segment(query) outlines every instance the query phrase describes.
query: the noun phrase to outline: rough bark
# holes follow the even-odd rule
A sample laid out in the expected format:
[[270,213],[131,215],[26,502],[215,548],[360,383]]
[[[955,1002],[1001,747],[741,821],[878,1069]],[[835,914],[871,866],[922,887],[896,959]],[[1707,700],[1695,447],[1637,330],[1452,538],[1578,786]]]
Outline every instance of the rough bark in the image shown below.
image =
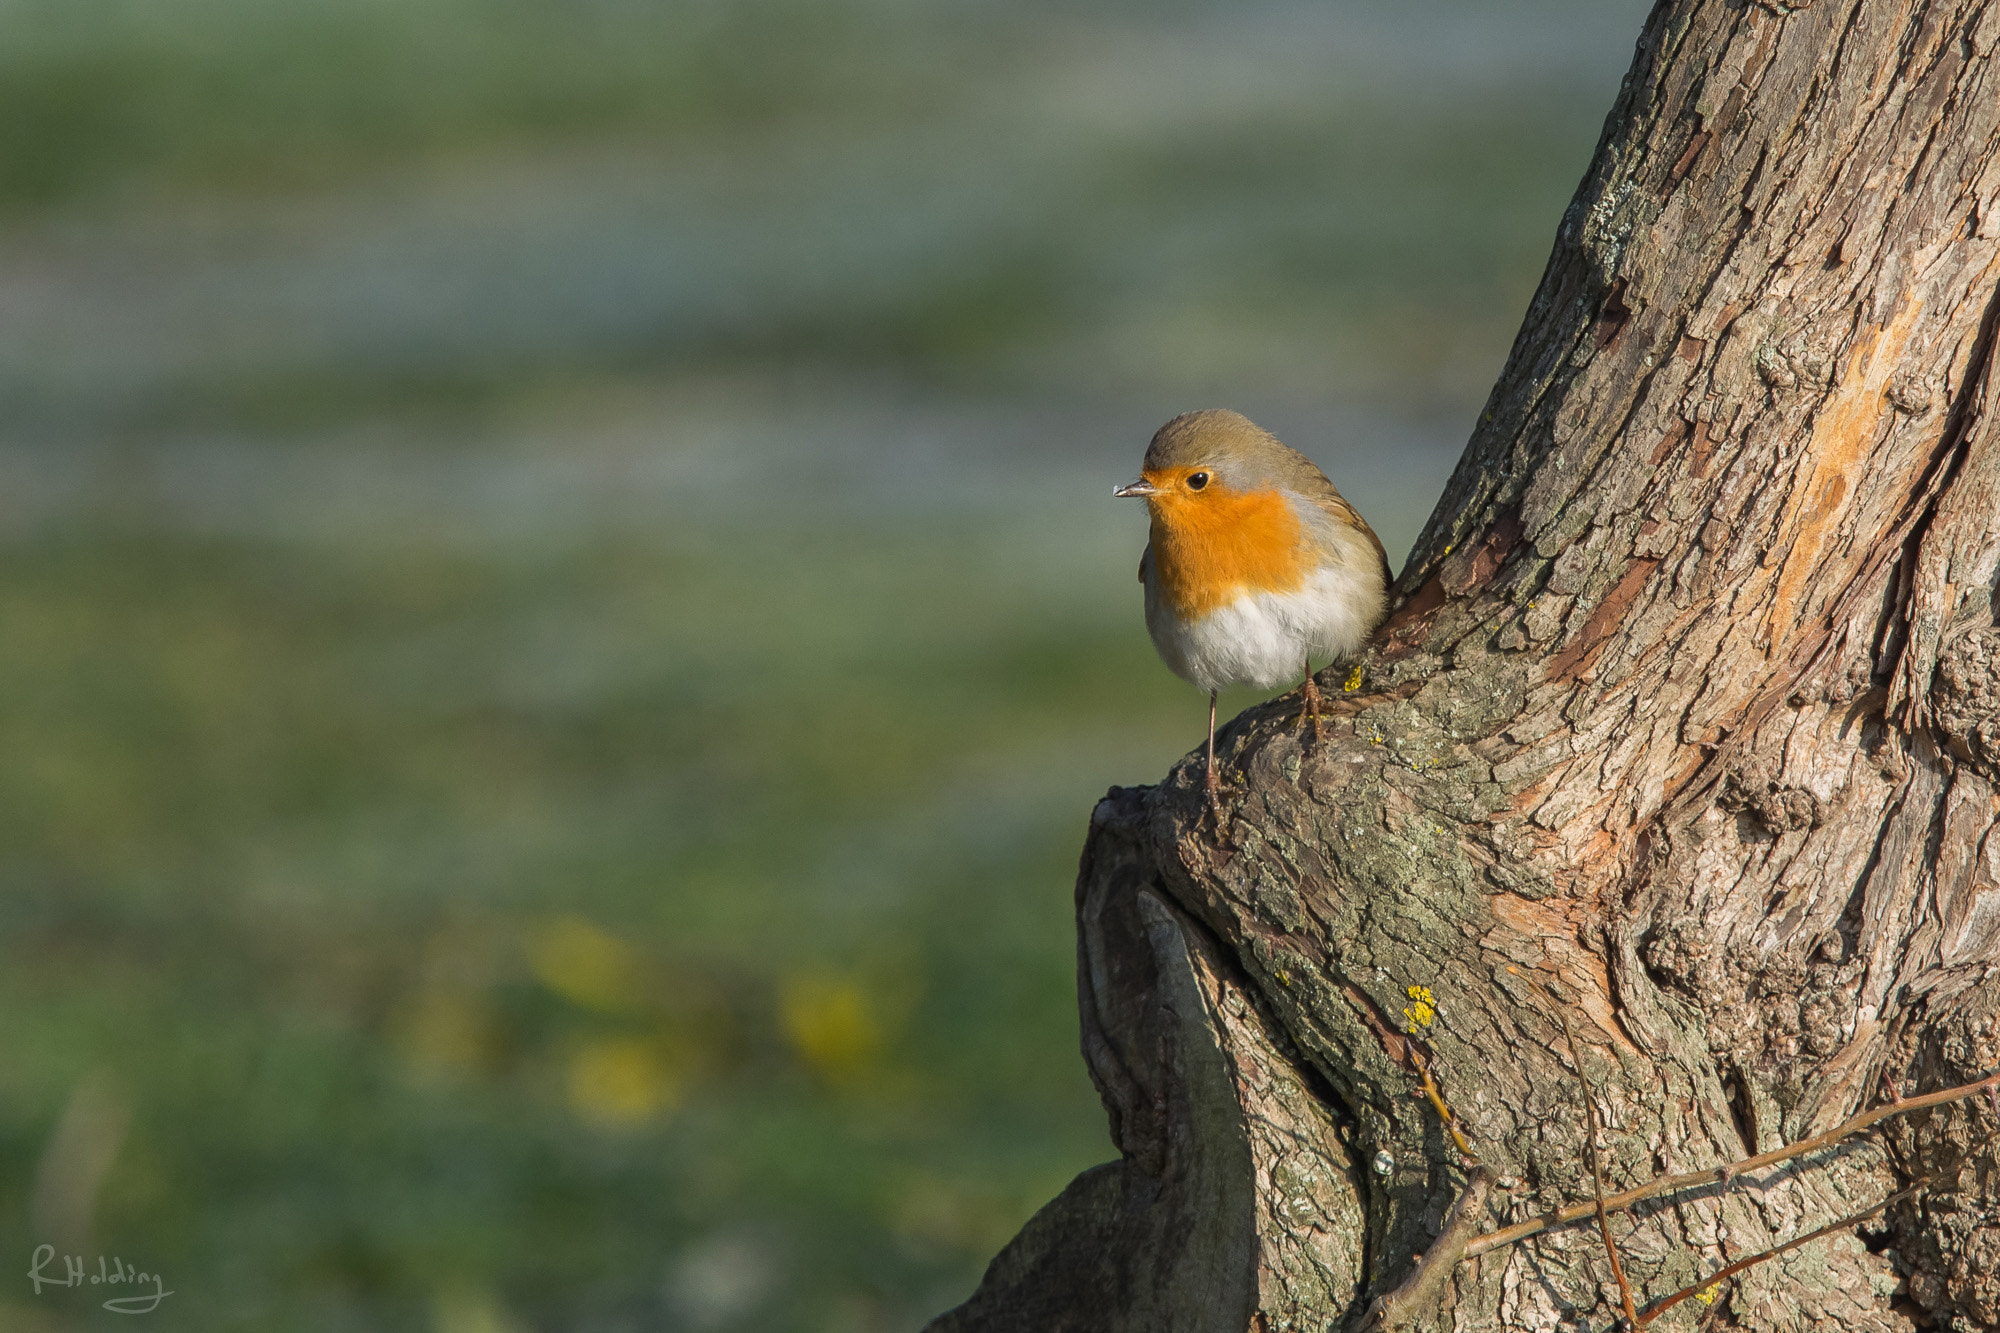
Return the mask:
[[[2000,374],[1993,365],[2000,278],[2000,0],[1664,0],[1655,10],[1501,379],[1398,587],[1400,603],[1321,744],[1301,734],[1294,699],[1250,711],[1218,743],[1233,780],[1226,838],[1203,824],[1198,760],[1153,788],[1113,792],[1096,810],[1077,889],[1083,1046],[1124,1158],[1080,1177],[1000,1255],[976,1295],[935,1330],[1340,1328],[1412,1273],[1469,1177],[1411,1070],[1424,1057],[1494,1179],[1485,1230],[1590,1197],[1582,1096],[1595,1099],[1608,1190],[1741,1158],[1832,1126],[1865,1104],[1979,1078],[2000,1066]],[[1920,1113],[1772,1171],[1662,1198],[1611,1221],[1641,1303],[1927,1178],[1928,1189],[1870,1225],[1795,1249],[1661,1320],[1763,1329],[2000,1328],[2000,1109],[1977,1099]],[[1418,1324],[1464,1330],[1608,1326],[1619,1301],[1594,1227],[1566,1225],[1455,1265]],[[1577,1029],[1580,1071],[1530,977],[1555,993]]]

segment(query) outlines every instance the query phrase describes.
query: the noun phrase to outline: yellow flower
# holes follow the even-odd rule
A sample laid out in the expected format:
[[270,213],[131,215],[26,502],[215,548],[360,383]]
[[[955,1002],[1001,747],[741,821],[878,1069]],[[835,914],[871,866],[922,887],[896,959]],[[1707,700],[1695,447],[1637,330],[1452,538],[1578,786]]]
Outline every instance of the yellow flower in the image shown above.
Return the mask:
[[616,1013],[633,1009],[642,998],[640,959],[630,946],[583,917],[568,915],[549,920],[530,932],[527,943],[530,964],[537,978],[552,990],[581,1007]]
[[817,1073],[835,1082],[850,1080],[873,1064],[885,1042],[883,1017],[869,995],[854,978],[807,973],[785,979],[780,992],[780,1016],[786,1037],[805,1063]]
[[656,1043],[636,1038],[605,1038],[589,1042],[572,1053],[568,1073],[568,1093],[572,1108],[583,1118],[597,1124],[614,1127],[641,1124],[680,1103],[683,1081]]

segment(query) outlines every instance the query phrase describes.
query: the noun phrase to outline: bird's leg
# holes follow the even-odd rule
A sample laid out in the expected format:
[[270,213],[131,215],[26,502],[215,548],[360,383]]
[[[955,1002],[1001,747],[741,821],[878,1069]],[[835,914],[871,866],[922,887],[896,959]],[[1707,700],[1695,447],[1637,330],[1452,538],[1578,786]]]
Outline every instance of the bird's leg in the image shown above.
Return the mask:
[[1217,691],[1211,690],[1209,703],[1205,777],[1204,784],[1208,808],[1215,821],[1218,833],[1224,828],[1224,820],[1220,800],[1220,786],[1215,764],[1214,746],[1217,703]]
[[1301,689],[1303,700],[1303,719],[1310,719],[1315,742],[1323,741],[1325,737],[1321,694],[1316,684],[1308,657]]

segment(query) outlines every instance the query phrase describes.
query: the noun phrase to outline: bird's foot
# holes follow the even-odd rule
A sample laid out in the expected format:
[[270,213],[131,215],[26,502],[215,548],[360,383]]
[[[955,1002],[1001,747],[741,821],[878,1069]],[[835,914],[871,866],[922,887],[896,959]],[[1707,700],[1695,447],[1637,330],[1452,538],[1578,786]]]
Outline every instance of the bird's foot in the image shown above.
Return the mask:
[[1218,836],[1224,835],[1227,825],[1221,803],[1220,792],[1221,784],[1212,761],[1205,768],[1204,786],[1207,811],[1213,819]]
[[1302,722],[1310,722],[1312,737],[1315,743],[1323,742],[1326,737],[1321,693],[1312,675],[1308,672],[1301,686],[1302,702]]

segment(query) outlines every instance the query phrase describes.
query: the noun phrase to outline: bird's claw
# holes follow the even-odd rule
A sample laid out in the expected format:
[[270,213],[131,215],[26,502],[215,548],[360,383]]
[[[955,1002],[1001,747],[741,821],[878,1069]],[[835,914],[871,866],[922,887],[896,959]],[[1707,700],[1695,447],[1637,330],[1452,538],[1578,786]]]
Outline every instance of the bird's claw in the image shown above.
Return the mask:
[[1305,677],[1301,687],[1302,701],[1302,721],[1310,721],[1312,738],[1316,744],[1324,741],[1326,737],[1321,693],[1309,672]]
[[1225,818],[1220,799],[1220,783],[1214,771],[1210,768],[1207,772],[1204,785],[1207,811],[1212,817],[1219,833],[1225,826]]

